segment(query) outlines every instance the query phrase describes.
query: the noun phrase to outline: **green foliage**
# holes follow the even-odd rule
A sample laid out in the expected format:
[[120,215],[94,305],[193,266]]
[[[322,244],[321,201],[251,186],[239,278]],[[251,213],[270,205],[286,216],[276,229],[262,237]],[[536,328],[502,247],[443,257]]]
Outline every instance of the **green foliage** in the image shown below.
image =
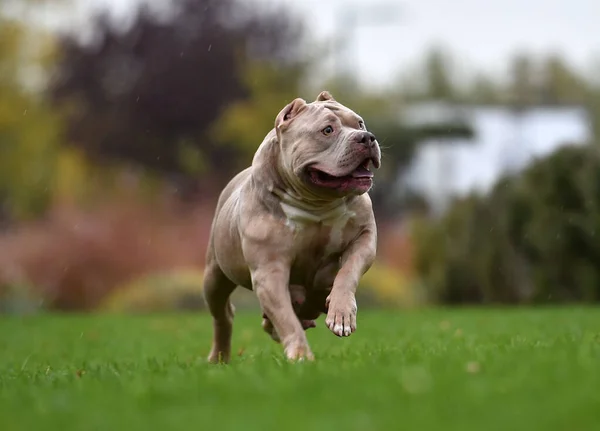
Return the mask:
[[434,47],[426,56],[424,72],[426,79],[426,86],[428,96],[434,99],[445,100],[453,100],[456,96],[456,89],[452,79],[453,78],[451,61],[447,52],[440,47]]
[[542,83],[541,96],[546,103],[581,103],[585,101],[588,83],[581,77],[578,74],[567,62],[557,55],[552,55],[544,60],[542,67]]
[[561,56],[553,53],[546,56],[539,56],[526,52],[519,52],[509,59],[508,75],[500,79],[478,70],[471,70],[474,78],[466,80],[464,86],[457,85],[458,79],[457,70],[453,68],[451,53],[438,46],[433,46],[423,57],[414,72],[404,76],[401,94],[402,98],[413,101],[428,100],[446,100],[479,104],[506,105],[521,107],[540,105],[582,104],[594,111],[592,122],[600,121],[597,106],[600,98],[598,85],[578,71]]
[[531,105],[535,103],[537,89],[536,76],[537,74],[531,57],[526,54],[518,54],[513,58],[510,70],[509,87],[508,92],[509,102],[517,107],[521,107]]
[[51,200],[52,186],[57,171],[56,166],[61,127],[60,119],[57,113],[40,99],[38,94],[27,90],[25,76],[33,77],[32,72],[50,65],[53,54],[52,47],[46,35],[35,32],[20,22],[10,20],[0,16],[0,202],[9,216],[17,218],[36,216],[45,210]]
[[[112,184],[122,171],[122,166],[115,164],[101,168],[92,166],[81,152],[65,145],[63,129],[63,109],[51,104],[44,96],[38,77],[49,75],[58,56],[53,38],[41,29],[26,21],[9,19],[0,15],[0,209],[10,218],[17,221],[39,217],[56,201],[78,201],[87,200],[101,192],[105,193],[110,189],[118,189],[119,185]],[[153,188],[151,175],[140,175],[143,185]],[[193,161],[189,154],[185,154],[187,161]]]
[[494,80],[483,74],[477,74],[474,78],[469,87],[467,88],[465,96],[465,101],[473,103],[481,103],[492,104],[492,105],[500,103],[501,95]]
[[244,72],[245,83],[251,95],[245,100],[232,103],[225,111],[213,126],[212,133],[216,141],[223,145],[235,148],[240,161],[239,167],[249,165],[251,158],[266,135],[274,126],[276,116],[285,105],[299,96],[299,85],[304,73],[303,66],[295,65],[288,67],[277,66],[264,62],[250,62],[246,64]]
[[596,146],[581,147],[566,147],[536,162],[521,174],[501,179],[488,196],[471,196],[458,200],[440,220],[416,220],[413,227],[417,269],[435,300],[450,303],[506,303],[580,301],[600,301],[600,243],[596,240],[600,229],[600,155]]
[[589,110],[589,123],[591,127],[594,136],[600,136],[600,85],[592,88],[587,92],[586,99],[586,105]]

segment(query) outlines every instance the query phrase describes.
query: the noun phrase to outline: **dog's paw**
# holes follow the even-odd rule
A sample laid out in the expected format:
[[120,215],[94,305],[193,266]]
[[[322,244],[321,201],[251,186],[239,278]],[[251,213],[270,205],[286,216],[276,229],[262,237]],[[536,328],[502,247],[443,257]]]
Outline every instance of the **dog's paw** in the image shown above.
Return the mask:
[[327,311],[326,325],[334,334],[340,337],[346,337],[352,334],[356,329],[356,324],[357,304],[354,295],[338,296],[332,294],[327,299],[328,313]]
[[286,357],[290,361],[296,362],[300,362],[305,360],[312,361],[314,360],[314,356],[310,349],[308,345],[304,344],[291,344],[286,347],[285,352]]

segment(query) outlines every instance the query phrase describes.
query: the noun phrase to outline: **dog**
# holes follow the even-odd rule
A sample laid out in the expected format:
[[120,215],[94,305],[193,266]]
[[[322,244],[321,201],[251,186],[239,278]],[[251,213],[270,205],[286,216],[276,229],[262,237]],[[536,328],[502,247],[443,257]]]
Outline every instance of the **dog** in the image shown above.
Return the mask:
[[350,109],[335,100],[329,92],[323,90],[311,104],[298,97],[282,109],[276,117],[274,127],[266,136],[254,155],[251,166],[237,174],[220,193],[212,223],[207,253],[203,285],[204,298],[213,320],[213,339],[208,361],[212,363],[226,363],[230,361],[234,308],[230,300],[231,293],[239,286],[254,290],[263,312],[263,329],[282,344],[285,356],[290,360],[313,360],[314,356],[307,341],[305,330],[314,326],[314,320],[321,314],[326,314],[326,325],[338,337],[347,337],[356,330],[357,305],[355,295],[359,280],[371,266],[376,256],[377,232],[369,191],[373,184],[372,168],[379,169],[381,162],[381,151],[376,137],[368,131],[362,118]]

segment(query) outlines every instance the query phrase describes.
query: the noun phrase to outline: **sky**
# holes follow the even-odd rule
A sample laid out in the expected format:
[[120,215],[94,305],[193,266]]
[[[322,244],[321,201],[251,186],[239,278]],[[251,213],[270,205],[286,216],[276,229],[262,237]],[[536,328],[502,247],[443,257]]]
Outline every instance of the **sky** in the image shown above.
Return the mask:
[[[352,53],[355,58],[351,62],[363,80],[388,81],[416,62],[432,44],[442,44],[454,53],[458,67],[502,74],[507,68],[506,59],[519,50],[538,52],[560,52],[581,69],[590,68],[593,55],[600,56],[600,31],[598,25],[600,17],[600,0],[392,0],[379,2],[375,0],[331,0],[327,1],[261,0],[266,3],[286,4],[299,10],[314,31],[323,36],[331,35],[343,10],[353,5],[364,24],[356,29]],[[376,4],[386,4],[397,9],[398,19],[394,22],[376,24],[386,15],[377,15]]]
[[[344,60],[364,83],[379,86],[388,84],[415,65],[431,45],[440,44],[452,51],[458,69],[468,73],[482,71],[501,76],[507,71],[507,58],[519,51],[542,53],[558,52],[583,71],[591,75],[594,66],[600,76],[600,32],[597,27],[600,16],[600,0],[361,0],[241,0],[283,6],[296,11],[305,21],[312,39],[325,40],[335,35],[344,12],[352,9],[356,12],[359,25],[354,26],[353,38],[349,40],[349,48]],[[83,10],[100,5],[107,5],[118,15],[126,14],[136,0],[80,0]],[[386,5],[389,9],[381,13],[379,5]],[[348,29],[342,28],[342,34],[349,35]]]

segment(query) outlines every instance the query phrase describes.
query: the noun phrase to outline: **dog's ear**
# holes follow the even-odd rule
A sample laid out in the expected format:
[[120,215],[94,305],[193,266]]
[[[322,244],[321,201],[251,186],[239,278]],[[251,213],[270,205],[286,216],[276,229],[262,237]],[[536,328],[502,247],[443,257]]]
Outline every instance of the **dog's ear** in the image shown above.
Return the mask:
[[278,129],[288,123],[300,114],[307,106],[305,99],[297,98],[284,107],[277,116],[275,122],[275,128]]
[[335,101],[335,100],[331,94],[327,91],[322,91],[318,96],[316,100],[317,102],[324,101]]

